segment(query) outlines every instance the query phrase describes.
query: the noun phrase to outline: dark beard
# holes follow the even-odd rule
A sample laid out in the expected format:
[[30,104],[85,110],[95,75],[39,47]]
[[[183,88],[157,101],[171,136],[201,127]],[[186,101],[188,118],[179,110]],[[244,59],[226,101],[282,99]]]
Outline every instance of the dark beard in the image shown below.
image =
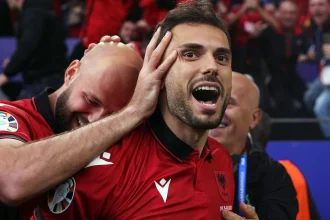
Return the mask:
[[72,85],[58,96],[55,107],[55,119],[57,126],[57,128],[59,132],[63,132],[69,130],[69,125],[71,117],[70,114],[70,109],[67,104],[67,103],[72,91]]

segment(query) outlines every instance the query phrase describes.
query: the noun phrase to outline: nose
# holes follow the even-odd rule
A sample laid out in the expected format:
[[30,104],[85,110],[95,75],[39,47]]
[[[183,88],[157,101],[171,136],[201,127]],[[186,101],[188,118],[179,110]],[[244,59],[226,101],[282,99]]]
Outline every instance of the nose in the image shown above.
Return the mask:
[[101,119],[105,116],[106,116],[106,111],[102,108],[99,108],[95,109],[91,112],[90,113],[88,116],[88,120],[90,124],[91,123],[97,121]]
[[218,75],[218,64],[215,59],[213,55],[210,54],[210,55],[205,56],[204,63],[204,68],[203,73],[204,75],[213,74],[216,76]]

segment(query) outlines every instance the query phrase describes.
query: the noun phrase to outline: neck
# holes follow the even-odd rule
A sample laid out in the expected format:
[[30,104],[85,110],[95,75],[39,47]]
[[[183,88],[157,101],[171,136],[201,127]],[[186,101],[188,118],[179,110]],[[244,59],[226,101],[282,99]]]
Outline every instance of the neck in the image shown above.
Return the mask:
[[63,88],[62,87],[60,88],[48,96],[50,105],[52,112],[53,116],[55,116],[55,112],[56,102],[58,97],[61,92],[62,92]]
[[228,143],[223,145],[227,148],[227,149],[231,155],[238,155],[242,154],[243,151],[246,146],[246,140],[244,139],[245,140],[236,141],[232,143]]
[[199,150],[200,154],[201,154],[204,147],[207,141],[208,134],[208,130],[202,130],[194,128],[191,127],[176,117],[172,115],[167,107],[167,105],[162,105],[161,108],[161,112],[165,122],[172,132],[181,140],[192,147],[193,149],[198,150]]

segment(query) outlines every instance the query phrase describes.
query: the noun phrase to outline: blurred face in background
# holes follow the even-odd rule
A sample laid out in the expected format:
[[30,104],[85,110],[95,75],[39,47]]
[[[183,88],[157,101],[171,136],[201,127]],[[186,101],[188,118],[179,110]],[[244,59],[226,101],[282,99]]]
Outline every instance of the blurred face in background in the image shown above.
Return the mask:
[[120,30],[119,35],[120,36],[123,43],[128,43],[136,39],[137,37],[137,31],[136,24],[131,21],[125,21],[122,25]]
[[15,11],[21,10],[21,9],[23,5],[24,0],[7,0],[7,4],[9,9]]
[[310,0],[309,3],[309,7],[310,13],[314,22],[318,25],[322,25],[328,20],[330,12],[330,6],[328,0]]
[[290,1],[285,1],[280,4],[280,6],[278,12],[279,17],[278,18],[281,24],[284,28],[293,28],[295,25],[298,19],[298,8],[296,4]]
[[258,107],[259,103],[259,94],[257,89],[253,83],[245,76],[241,74],[234,73],[232,80],[232,88],[231,97],[229,101],[228,105],[221,123],[216,129],[210,130],[209,135],[215,139],[220,143],[229,148],[237,146],[241,143],[245,143],[246,138],[248,133],[250,129],[254,128],[260,120],[261,112]]

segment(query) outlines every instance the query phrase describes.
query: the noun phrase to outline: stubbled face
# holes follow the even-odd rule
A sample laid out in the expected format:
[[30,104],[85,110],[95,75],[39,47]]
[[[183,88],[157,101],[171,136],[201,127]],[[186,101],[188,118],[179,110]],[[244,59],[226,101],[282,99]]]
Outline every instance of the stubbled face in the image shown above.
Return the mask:
[[173,36],[170,44],[166,52],[166,56],[176,48],[178,52],[178,58],[168,72],[165,81],[165,88],[162,92],[161,98],[167,100],[161,103],[167,103],[167,107],[171,115],[193,128],[202,129],[210,129],[218,126],[221,121],[222,113],[226,106],[226,98],[230,96],[231,84],[231,53],[228,40],[224,32],[217,28],[209,25],[199,24],[180,24],[173,28],[172,32]]
[[138,69],[126,64],[127,57],[121,56],[116,57],[108,56],[107,57],[101,58],[88,62],[83,65],[80,65],[79,61],[73,61],[77,63],[71,64],[69,68],[76,69],[75,77],[65,91],[60,94],[56,102],[55,115],[56,120],[59,126],[63,130],[69,130],[74,129],[86,124],[99,120],[107,115],[118,111],[128,103],[134,91],[138,75]]
[[280,22],[284,28],[293,28],[297,22],[298,18],[298,9],[296,5],[294,3],[286,1],[281,4],[279,10],[279,17],[278,17]]
[[330,12],[330,9],[329,5],[328,0],[310,0],[309,3],[309,7],[310,13],[314,22],[318,25],[322,25],[328,20]]

